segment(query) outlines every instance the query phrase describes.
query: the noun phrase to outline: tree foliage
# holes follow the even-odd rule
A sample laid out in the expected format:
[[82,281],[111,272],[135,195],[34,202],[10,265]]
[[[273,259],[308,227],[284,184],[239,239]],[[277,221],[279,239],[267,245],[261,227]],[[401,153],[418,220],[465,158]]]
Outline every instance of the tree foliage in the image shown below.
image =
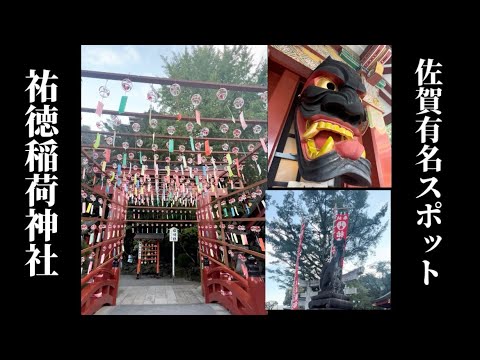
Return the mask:
[[390,262],[382,261],[371,265],[375,272],[365,274],[350,283],[349,286],[357,288],[357,294],[353,294],[351,297],[354,302],[354,307],[357,309],[377,309],[372,304],[374,300],[383,296],[391,290],[391,277]]
[[347,244],[344,259],[360,263],[364,262],[370,252],[372,253],[387,225],[384,219],[389,204],[384,205],[376,214],[371,217],[367,214],[368,205],[368,191],[316,191],[302,191],[298,199],[294,197],[295,192],[287,191],[281,203],[268,199],[267,206],[276,208],[278,217],[268,222],[267,242],[272,246],[276,260],[271,263],[283,265],[271,270],[271,278],[277,280],[280,288],[289,289],[292,285],[293,281],[302,217],[306,224],[301,255],[299,263],[299,278],[307,280],[319,279],[323,266],[328,263],[332,236],[334,208],[350,207]]

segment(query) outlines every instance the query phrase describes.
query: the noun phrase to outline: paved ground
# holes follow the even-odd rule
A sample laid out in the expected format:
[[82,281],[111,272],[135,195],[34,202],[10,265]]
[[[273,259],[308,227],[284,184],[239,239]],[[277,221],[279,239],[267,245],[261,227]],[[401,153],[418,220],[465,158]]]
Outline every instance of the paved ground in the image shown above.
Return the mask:
[[230,313],[219,304],[205,304],[201,291],[200,284],[182,279],[175,279],[175,283],[170,279],[159,279],[144,277],[136,281],[135,276],[122,275],[120,279],[120,286],[117,298],[117,306],[106,306],[99,310],[95,315],[229,315]]

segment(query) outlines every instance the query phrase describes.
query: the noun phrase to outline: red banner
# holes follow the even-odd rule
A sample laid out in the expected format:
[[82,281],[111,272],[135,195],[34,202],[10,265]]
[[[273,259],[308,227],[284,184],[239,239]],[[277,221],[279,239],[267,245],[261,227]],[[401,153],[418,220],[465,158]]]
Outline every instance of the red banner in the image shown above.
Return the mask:
[[299,261],[301,253],[305,226],[305,223],[302,223],[302,224],[297,252],[296,266],[295,268],[294,283],[292,293],[292,301],[291,310],[297,310],[298,308],[298,295],[299,297],[298,288],[298,275]]
[[345,214],[337,214],[334,223],[334,228],[333,235],[335,240],[346,240],[348,227],[348,213],[343,213]]
[[[335,241],[344,241],[343,245],[343,249],[345,250],[349,218],[348,213],[340,213],[336,215],[334,223],[333,237]],[[344,262],[343,255],[339,262],[340,267],[343,268],[343,260]],[[336,255],[335,254],[335,246],[332,246],[332,256]]]

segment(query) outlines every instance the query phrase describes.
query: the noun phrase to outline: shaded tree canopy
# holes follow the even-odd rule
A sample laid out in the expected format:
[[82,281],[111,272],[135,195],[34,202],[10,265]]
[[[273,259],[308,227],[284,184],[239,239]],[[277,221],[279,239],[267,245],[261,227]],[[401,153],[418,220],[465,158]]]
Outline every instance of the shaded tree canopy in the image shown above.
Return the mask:
[[389,204],[384,205],[377,213],[370,217],[367,213],[368,206],[368,191],[347,191],[343,190],[331,191],[317,191],[309,190],[301,192],[300,196],[296,199],[293,191],[287,191],[281,204],[267,197],[267,206],[276,208],[278,217],[268,222],[267,242],[273,247],[275,260],[271,264],[281,264],[281,267],[277,267],[271,271],[271,278],[276,280],[281,288],[288,289],[292,287],[302,217],[306,223],[301,255],[299,265],[299,278],[307,280],[319,279],[323,265],[328,263],[334,218],[334,208],[350,207],[347,243],[344,259],[360,263],[365,261],[369,253],[372,253],[386,228],[388,222],[384,220]]

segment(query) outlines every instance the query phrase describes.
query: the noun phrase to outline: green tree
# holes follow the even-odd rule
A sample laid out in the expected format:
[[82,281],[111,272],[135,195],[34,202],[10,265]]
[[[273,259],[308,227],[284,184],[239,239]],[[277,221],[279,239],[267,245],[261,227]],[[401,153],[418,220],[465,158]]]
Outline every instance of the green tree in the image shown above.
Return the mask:
[[278,306],[278,302],[276,301],[267,301],[265,304],[266,310],[273,310]]
[[269,222],[268,227],[267,241],[273,248],[276,260],[271,263],[281,265],[272,272],[271,278],[278,282],[280,288],[288,289],[293,282],[301,222],[302,218],[308,225],[305,229],[302,252],[299,263],[299,278],[307,280],[319,279],[323,265],[328,263],[333,226],[333,207],[351,207],[349,214],[348,239],[344,258],[361,264],[371,252],[372,253],[387,225],[383,220],[389,204],[385,204],[373,217],[367,215],[368,203],[368,191],[316,191],[310,190],[303,191],[297,200],[293,191],[287,191],[283,199],[282,203],[278,204],[273,200],[268,201],[267,206],[276,208],[278,217]]
[[354,302],[355,308],[360,309],[377,309],[372,306],[373,301],[391,291],[391,277],[390,262],[383,261],[375,263],[371,266],[375,272],[373,273],[368,273],[363,275],[354,281],[351,282],[350,286],[357,288],[357,294],[353,294],[351,297]]
[[284,302],[283,300],[283,305],[287,306],[291,306],[292,296],[292,289],[290,288],[286,288]]

